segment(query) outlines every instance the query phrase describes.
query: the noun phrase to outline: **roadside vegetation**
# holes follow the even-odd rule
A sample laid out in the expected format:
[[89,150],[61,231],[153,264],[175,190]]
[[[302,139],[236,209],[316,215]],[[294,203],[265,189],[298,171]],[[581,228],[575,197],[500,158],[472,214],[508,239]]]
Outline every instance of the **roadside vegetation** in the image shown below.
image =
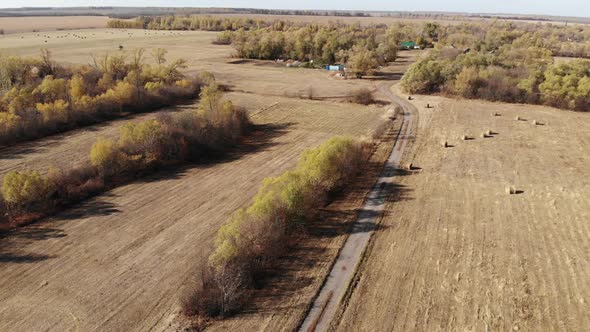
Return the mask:
[[254,198],[250,206],[236,211],[219,230],[215,242],[215,249],[210,256],[203,273],[185,291],[181,300],[184,313],[189,316],[205,319],[217,316],[225,316],[239,310],[243,302],[254,288],[261,287],[265,275],[271,271],[277,259],[287,248],[290,242],[305,233],[306,224],[313,221],[319,210],[328,201],[331,194],[342,189],[358,172],[368,156],[368,146],[361,142],[350,138],[337,136],[332,138],[320,146],[306,151],[302,155],[296,168],[286,172],[279,176],[265,179],[260,190]]
[[0,215],[7,217],[2,228],[6,228],[37,219],[48,214],[53,213],[66,206],[142,176],[154,170],[195,160],[199,158],[210,158],[236,144],[241,136],[248,130],[250,122],[245,111],[236,107],[228,100],[224,100],[223,95],[215,83],[203,88],[200,95],[201,101],[198,111],[185,112],[172,115],[161,115],[155,119],[124,125],[117,140],[98,139],[89,153],[89,159],[83,166],[67,169],[51,169],[45,174],[32,170],[13,171],[5,175],[1,189]]
[[144,112],[183,101],[198,96],[201,83],[199,79],[187,77],[180,71],[186,67],[186,61],[181,58],[167,63],[164,52],[152,52],[158,59],[156,66],[145,64],[146,55],[144,49],[139,49],[129,54],[106,55],[99,57],[95,57],[93,65],[71,66],[61,65],[52,60],[49,50],[43,50],[39,58],[28,58],[0,55],[0,144],[7,144],[41,137],[102,121],[131,112]]
[[[495,23],[480,32],[478,25],[464,33],[458,28],[446,32],[434,51],[411,66],[402,79],[402,86],[407,93],[442,93],[446,95],[506,102],[540,104],[580,111],[587,111],[590,106],[590,60],[578,59],[563,63],[556,63],[552,55],[556,53],[554,39],[546,40],[544,36],[548,32],[544,30],[529,32],[510,24]],[[565,28],[552,28],[560,31]]]

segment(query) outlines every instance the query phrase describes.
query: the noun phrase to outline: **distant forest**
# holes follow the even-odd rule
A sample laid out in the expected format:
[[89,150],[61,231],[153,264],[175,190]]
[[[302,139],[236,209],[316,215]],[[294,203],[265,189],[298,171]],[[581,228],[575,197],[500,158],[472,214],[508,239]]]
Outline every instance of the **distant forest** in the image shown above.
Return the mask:
[[269,15],[295,15],[318,16],[351,17],[386,17],[409,18],[419,18],[449,20],[472,19],[495,19],[493,18],[516,20],[555,21],[590,24],[590,18],[584,17],[572,17],[541,15],[501,14],[484,14],[445,12],[433,12],[419,11],[415,12],[401,11],[357,11],[335,10],[287,10],[240,8],[207,8],[185,7],[116,7],[107,6],[103,7],[29,7],[0,9],[0,17],[39,16],[106,16],[116,18],[131,18],[139,16],[178,15],[207,14],[246,14]]

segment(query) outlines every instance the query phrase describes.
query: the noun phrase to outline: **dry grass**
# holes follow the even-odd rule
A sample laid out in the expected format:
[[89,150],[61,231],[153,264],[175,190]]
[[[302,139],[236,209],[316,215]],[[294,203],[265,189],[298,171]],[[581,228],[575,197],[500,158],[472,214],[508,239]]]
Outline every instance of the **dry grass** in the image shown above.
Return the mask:
[[100,28],[104,28],[109,20],[109,18],[104,16],[68,16],[64,17],[0,17],[0,27],[7,34],[28,32],[37,31],[41,32],[44,31],[75,29]]

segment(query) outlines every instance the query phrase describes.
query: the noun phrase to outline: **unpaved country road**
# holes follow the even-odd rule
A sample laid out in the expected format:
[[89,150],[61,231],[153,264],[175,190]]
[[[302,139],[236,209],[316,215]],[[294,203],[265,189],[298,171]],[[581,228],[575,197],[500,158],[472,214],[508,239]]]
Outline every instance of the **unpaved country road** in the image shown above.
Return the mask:
[[379,90],[399,106],[403,115],[403,123],[393,149],[378,180],[368,196],[366,201],[358,216],[357,221],[353,224],[351,232],[333,266],[326,280],[303,323],[299,328],[299,332],[323,331],[327,330],[351,281],[355,274],[356,267],[360,260],[364,251],[368,244],[376,224],[384,209],[387,198],[392,192],[395,170],[398,166],[411,134],[414,116],[417,112],[415,107],[392,93],[386,85],[380,85]]

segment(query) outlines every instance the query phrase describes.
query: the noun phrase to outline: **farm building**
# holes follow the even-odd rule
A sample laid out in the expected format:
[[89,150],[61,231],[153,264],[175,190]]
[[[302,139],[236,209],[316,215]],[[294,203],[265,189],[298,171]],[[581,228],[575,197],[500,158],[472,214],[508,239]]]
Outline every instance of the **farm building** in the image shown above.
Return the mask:
[[330,65],[326,66],[326,70],[333,71],[340,71],[344,70],[344,65],[342,64],[336,64],[334,65]]
[[400,44],[400,48],[403,49],[409,50],[410,49],[420,49],[420,46],[415,43],[416,42],[410,41],[405,41]]

